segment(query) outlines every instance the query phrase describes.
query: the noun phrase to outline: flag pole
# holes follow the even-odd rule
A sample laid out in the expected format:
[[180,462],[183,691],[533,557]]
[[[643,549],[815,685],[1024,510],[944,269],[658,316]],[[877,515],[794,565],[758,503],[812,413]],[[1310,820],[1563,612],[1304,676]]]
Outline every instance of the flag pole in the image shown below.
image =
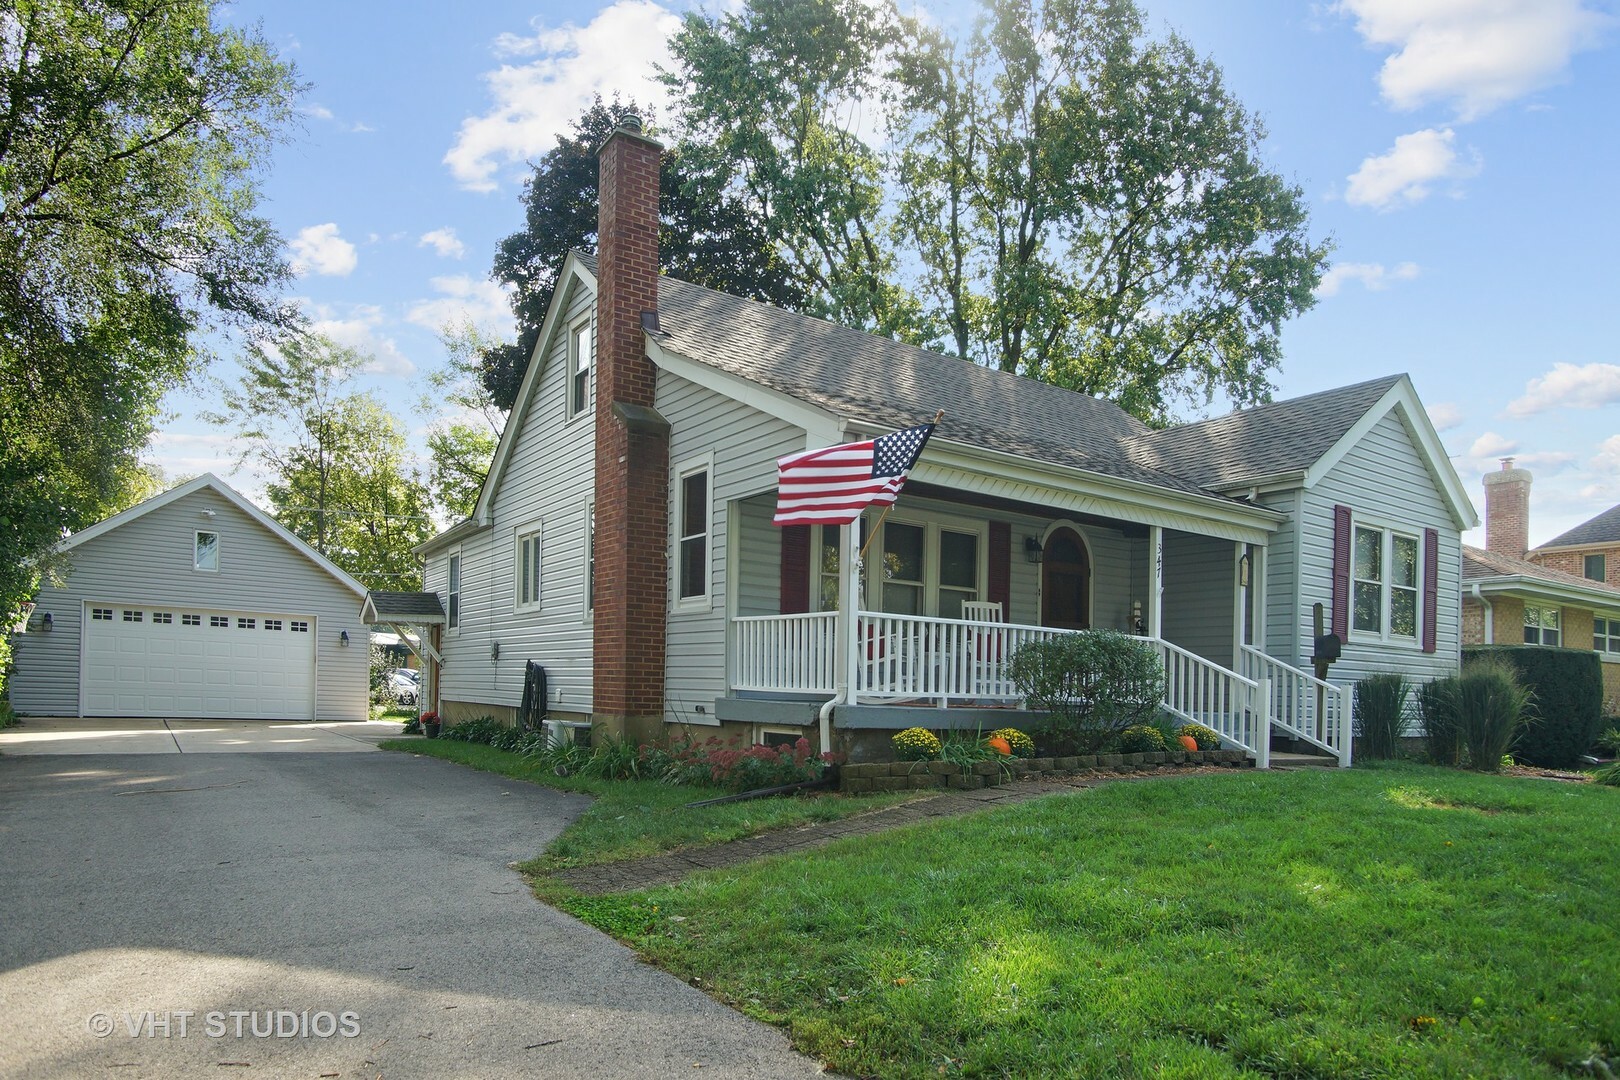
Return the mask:
[[[856,559],[857,564],[863,563],[868,549],[877,536],[878,532],[892,507],[893,503],[885,504],[884,510],[869,532],[867,539],[861,547]],[[932,424],[937,427],[944,415],[944,410],[940,408],[937,412]]]

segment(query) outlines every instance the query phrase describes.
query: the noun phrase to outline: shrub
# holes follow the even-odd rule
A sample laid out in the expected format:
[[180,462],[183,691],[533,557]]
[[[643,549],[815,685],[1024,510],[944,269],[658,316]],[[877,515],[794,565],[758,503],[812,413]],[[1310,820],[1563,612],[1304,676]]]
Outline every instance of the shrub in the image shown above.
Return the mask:
[[1155,726],[1143,724],[1128,727],[1120,733],[1118,741],[1121,753],[1139,753],[1160,752],[1168,749],[1164,736]]
[[1013,756],[1023,758],[1032,758],[1035,754],[1035,745],[1030,736],[1018,729],[1009,727],[998,729],[991,732],[989,738],[1001,738],[1007,742]]
[[905,761],[928,760],[937,758],[941,750],[940,740],[931,732],[921,727],[912,727],[899,732],[892,737],[891,743],[898,760]]
[[818,780],[835,757],[830,754],[814,755],[808,740],[801,737],[793,745],[773,747],[755,745],[742,748],[726,744],[716,737],[711,737],[700,745],[689,740],[674,743],[668,751],[648,750],[643,759],[650,762],[663,758],[663,779],[670,783],[720,787],[732,793]]
[[1533,694],[1535,723],[1522,734],[1514,749],[1516,759],[1547,767],[1570,767],[1590,749],[1602,723],[1603,688],[1601,662],[1594,651],[1533,646],[1494,646],[1464,649],[1465,660],[1483,656],[1502,656],[1517,670],[1518,682]]
[[1209,727],[1194,723],[1181,725],[1176,731],[1177,736],[1190,736],[1196,741],[1199,751],[1215,750],[1220,748],[1221,742],[1219,734]]
[[1155,650],[1142,641],[1115,630],[1089,630],[1025,644],[1013,653],[1008,671],[1020,691],[1034,707],[1047,713],[1040,731],[1043,744],[1054,754],[1094,753],[1131,725],[1148,723],[1156,714],[1163,699],[1164,671]]
[[1594,772],[1593,778],[1596,783],[1607,786],[1620,787],[1620,760],[1603,766]]
[[938,753],[934,756],[941,760],[961,766],[969,766],[979,761],[998,760],[1004,756],[990,745],[990,739],[980,739],[976,733],[970,735],[962,732],[949,731],[941,741]]
[[1359,752],[1362,756],[1375,759],[1393,759],[1396,755],[1398,741],[1406,725],[1406,706],[1410,688],[1404,674],[1391,672],[1368,675],[1354,685],[1354,711],[1358,733],[1363,741]]
[[1486,656],[1467,661],[1460,676],[1433,681],[1419,691],[1419,701],[1430,743],[1430,756],[1442,764],[1465,765],[1479,771],[1498,772],[1503,759],[1530,722],[1533,694],[1517,680],[1514,666],[1502,659]]
[[[1607,728],[1595,741],[1595,746],[1599,749],[1612,755],[1620,755],[1620,723]],[[0,711],[5,707],[0,704]]]

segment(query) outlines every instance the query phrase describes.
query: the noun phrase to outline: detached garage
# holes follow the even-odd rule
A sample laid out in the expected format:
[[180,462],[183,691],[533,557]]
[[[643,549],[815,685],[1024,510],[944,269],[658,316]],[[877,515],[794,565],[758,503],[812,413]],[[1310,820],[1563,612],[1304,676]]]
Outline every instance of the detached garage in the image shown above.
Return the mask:
[[59,580],[42,587],[23,634],[12,638],[17,668],[10,690],[14,707],[24,715],[206,719],[360,720],[368,717],[368,629],[359,621],[365,588],[218,478],[207,474],[76,534],[63,544]]

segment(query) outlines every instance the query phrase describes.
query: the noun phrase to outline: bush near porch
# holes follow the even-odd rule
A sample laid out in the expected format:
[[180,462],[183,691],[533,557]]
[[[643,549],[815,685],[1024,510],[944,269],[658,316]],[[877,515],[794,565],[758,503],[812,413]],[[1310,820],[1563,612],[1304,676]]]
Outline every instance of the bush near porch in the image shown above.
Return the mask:
[[1522,645],[1469,647],[1463,650],[1465,659],[1494,656],[1504,658],[1517,670],[1519,682],[1532,692],[1533,719],[1519,735],[1512,748],[1514,758],[1534,764],[1558,768],[1574,766],[1581,755],[1590,752],[1599,733],[1603,715],[1603,687],[1601,662],[1595,651]]
[[1129,727],[1150,724],[1157,716],[1164,697],[1165,674],[1155,650],[1138,639],[1113,629],[1093,629],[1028,643],[1018,648],[1007,665],[1009,675],[1031,707],[1048,713],[1044,726],[1036,732],[1043,749],[1055,755],[1094,754],[1109,748]]
[[1620,884],[1620,790],[1473,774],[1399,762],[1351,770],[1229,774],[1107,785],[698,876],[678,886],[605,897],[551,897],[551,901],[631,944],[642,956],[756,1017],[786,1027],[795,1044],[841,1073],[889,1077],[988,1076],[1408,1077],[1608,1075],[1620,1066],[1620,950],[1615,949],[1613,901]]

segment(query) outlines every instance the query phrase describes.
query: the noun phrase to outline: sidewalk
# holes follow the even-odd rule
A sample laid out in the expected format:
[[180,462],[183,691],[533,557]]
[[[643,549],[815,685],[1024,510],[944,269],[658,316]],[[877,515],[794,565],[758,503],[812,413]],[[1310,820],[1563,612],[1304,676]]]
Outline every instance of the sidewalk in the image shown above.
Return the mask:
[[402,725],[397,721],[324,722],[292,722],[231,720],[95,719],[29,717],[0,732],[0,753],[9,756],[54,755],[310,752],[334,753],[371,752],[382,740],[399,737]]

